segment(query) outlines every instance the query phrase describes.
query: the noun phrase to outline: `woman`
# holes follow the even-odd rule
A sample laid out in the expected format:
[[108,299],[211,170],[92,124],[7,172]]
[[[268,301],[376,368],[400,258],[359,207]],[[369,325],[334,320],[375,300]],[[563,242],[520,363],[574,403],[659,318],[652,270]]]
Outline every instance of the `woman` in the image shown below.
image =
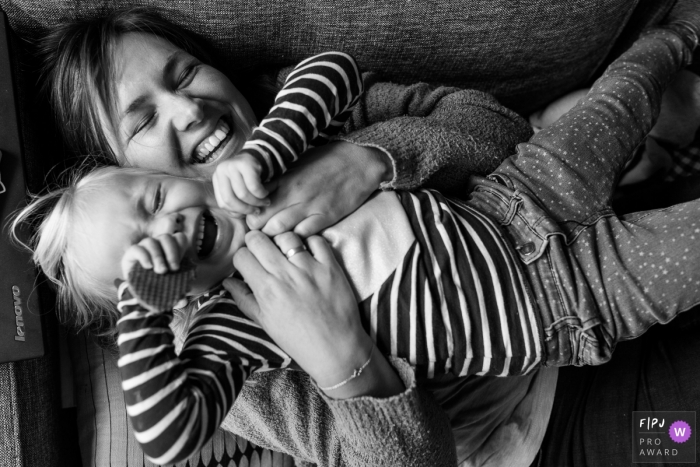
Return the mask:
[[[177,28],[143,12],[127,10],[101,20],[58,29],[44,44],[49,91],[67,140],[79,152],[106,155],[121,164],[161,169],[178,175],[210,177],[216,162],[237,153],[256,121],[250,104],[224,75],[206,64],[205,54]],[[509,153],[507,149],[530,134],[528,125],[482,93],[416,85],[410,87],[379,83],[371,76],[367,78],[367,92],[349,127],[356,131],[342,136],[342,141],[319,148],[279,182],[271,198],[273,205],[263,213],[249,212],[248,223],[271,235],[295,226],[295,232],[306,236],[336,222],[361,204],[378,186],[409,187],[427,180],[449,190],[458,187],[465,171],[487,172]],[[268,374],[267,392],[244,391],[232,430],[257,443],[293,453],[296,457],[318,463],[385,463],[405,465],[452,465],[454,448],[446,415],[424,391],[416,390],[411,372],[404,362],[390,363],[380,355],[365,370],[364,377],[331,400],[320,395],[305,375]],[[298,315],[296,322],[305,323],[314,338],[291,344],[313,350],[315,361],[342,374],[366,335],[347,336],[347,320],[359,320],[358,314],[339,313],[333,322],[313,314]],[[305,420],[313,427],[327,428],[310,439],[298,424],[281,431],[276,422]],[[232,129],[230,138],[210,140],[221,119]],[[486,137],[474,138],[468,130],[478,124],[481,129],[492,124]],[[196,150],[206,139],[213,145],[204,158]],[[494,154],[493,146],[503,149],[489,160],[481,154]],[[279,387],[286,388],[284,397],[273,396]],[[280,401],[288,405],[285,412],[275,410]],[[497,127],[501,119],[511,122],[503,129]],[[256,434],[267,429],[270,433],[260,438]],[[333,219],[327,213],[342,212]],[[419,134],[414,140],[404,135]],[[328,329],[317,327],[324,321]]]

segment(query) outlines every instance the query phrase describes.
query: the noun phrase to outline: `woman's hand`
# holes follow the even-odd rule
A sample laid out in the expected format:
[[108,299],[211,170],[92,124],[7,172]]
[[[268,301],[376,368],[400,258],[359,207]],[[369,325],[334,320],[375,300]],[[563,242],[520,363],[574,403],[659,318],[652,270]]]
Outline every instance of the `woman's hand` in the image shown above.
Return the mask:
[[[346,379],[369,358],[374,344],[362,327],[356,301],[349,284],[326,241],[318,236],[308,237],[306,250],[298,236],[290,232],[277,236],[274,242],[260,231],[251,231],[246,236],[247,247],[239,250],[234,257],[234,265],[250,287],[237,279],[228,279],[223,283],[243,312],[262,327],[279,346],[293,359],[322,387],[332,386]],[[384,397],[402,392],[403,388],[401,381],[383,356],[375,350],[370,363],[359,377],[327,394],[332,397],[343,398],[365,395]],[[287,258],[283,253],[294,249],[298,252]]]
[[268,185],[268,189],[275,191],[270,195],[271,205],[261,209],[260,215],[247,215],[247,223],[252,230],[260,229],[269,236],[274,236],[287,231],[293,231],[301,237],[308,237],[334,224],[357,209],[379,186],[381,182],[390,180],[393,176],[393,167],[390,158],[380,149],[361,146],[345,142],[336,142],[311,149],[280,178]]

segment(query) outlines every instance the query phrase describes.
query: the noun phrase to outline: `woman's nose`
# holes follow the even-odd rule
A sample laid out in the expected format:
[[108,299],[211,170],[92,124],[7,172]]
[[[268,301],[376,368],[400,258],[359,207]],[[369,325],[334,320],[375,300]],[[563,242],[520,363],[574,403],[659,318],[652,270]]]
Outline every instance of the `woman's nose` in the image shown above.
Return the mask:
[[200,100],[183,94],[172,94],[169,100],[169,108],[173,124],[176,129],[180,131],[185,131],[195,124],[200,122],[203,118],[204,114]]

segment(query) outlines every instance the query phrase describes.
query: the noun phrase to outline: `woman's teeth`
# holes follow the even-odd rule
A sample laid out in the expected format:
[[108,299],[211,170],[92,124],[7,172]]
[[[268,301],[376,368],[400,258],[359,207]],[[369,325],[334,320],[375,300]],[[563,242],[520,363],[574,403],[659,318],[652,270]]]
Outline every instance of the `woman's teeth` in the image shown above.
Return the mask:
[[207,157],[219,147],[223,141],[227,139],[230,129],[227,123],[222,118],[213,133],[203,140],[195,149],[195,151],[198,157],[194,157],[198,163],[208,162]]

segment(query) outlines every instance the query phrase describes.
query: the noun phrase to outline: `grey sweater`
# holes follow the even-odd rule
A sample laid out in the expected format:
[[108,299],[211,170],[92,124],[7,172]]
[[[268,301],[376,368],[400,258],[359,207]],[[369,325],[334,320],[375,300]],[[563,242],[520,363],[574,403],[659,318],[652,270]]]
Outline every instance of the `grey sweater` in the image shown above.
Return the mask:
[[[306,374],[296,371],[279,370],[255,374],[248,380],[222,427],[261,446],[292,455],[300,465],[339,466],[453,466],[456,462],[454,440],[447,416],[427,391],[417,388],[411,367],[404,361],[390,359],[406,388],[401,394],[385,399],[362,397],[346,400],[332,400],[319,392]],[[382,189],[408,189],[423,185],[437,187],[446,192],[465,194],[462,183],[469,173],[488,173],[515,150],[515,145],[530,138],[531,129],[524,120],[485,93],[419,84],[408,86],[377,82],[376,76],[365,75],[366,93],[345,128],[346,133],[338,139],[384,150],[394,160],[395,178]]]

